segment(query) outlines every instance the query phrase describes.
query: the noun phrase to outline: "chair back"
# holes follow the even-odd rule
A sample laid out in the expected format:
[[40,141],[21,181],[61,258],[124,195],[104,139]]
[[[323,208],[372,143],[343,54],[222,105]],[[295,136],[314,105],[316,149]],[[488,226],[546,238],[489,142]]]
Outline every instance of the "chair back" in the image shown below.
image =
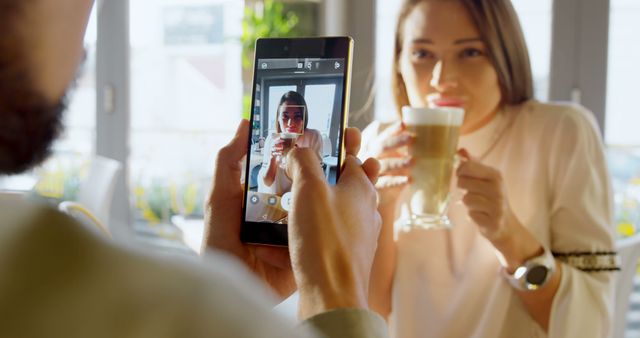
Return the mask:
[[614,326],[613,338],[624,338],[627,325],[629,306],[629,301],[634,285],[634,279],[636,275],[638,259],[640,258],[640,234],[635,236],[618,240],[616,244],[617,251],[620,258],[620,263],[621,271],[617,274],[615,295]]
[[111,239],[112,237],[108,227],[103,223],[94,215],[86,208],[82,205],[76,202],[70,201],[64,201],[59,204],[58,209],[74,218],[89,230],[95,232],[104,237]]
[[104,157],[96,156],[91,163],[88,175],[86,179],[81,185],[77,202],[87,209],[100,221],[104,224],[108,225],[110,220],[109,215],[117,178],[122,166],[118,161]]

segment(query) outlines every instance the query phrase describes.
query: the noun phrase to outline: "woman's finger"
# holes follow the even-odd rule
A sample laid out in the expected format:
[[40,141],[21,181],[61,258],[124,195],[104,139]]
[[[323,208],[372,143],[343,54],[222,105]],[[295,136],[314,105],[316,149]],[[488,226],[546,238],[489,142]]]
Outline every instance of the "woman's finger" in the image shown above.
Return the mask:
[[500,197],[500,191],[495,182],[479,179],[468,177],[461,177],[457,179],[457,187],[471,193],[481,194],[485,196],[490,199],[496,199]]
[[381,140],[378,148],[379,156],[381,156],[389,152],[394,151],[401,147],[409,145],[413,142],[414,136],[406,131],[401,133]]
[[403,122],[397,122],[382,131],[373,141],[369,149],[369,156],[379,158],[386,153],[410,142],[413,135],[407,132]]
[[492,218],[487,214],[483,212],[479,211],[470,211],[468,215],[475,223],[481,227],[487,228],[492,226]]
[[404,176],[408,176],[410,173],[410,169],[414,163],[413,159],[410,157],[397,157],[391,158],[380,159],[380,175],[389,175],[393,176],[395,175]]
[[384,139],[397,135],[402,132],[406,130],[406,127],[402,121],[399,121],[394,123],[390,126],[385,129],[378,135],[378,139]]
[[501,180],[501,176],[500,172],[493,168],[485,165],[477,161],[473,160],[463,160],[456,170],[456,174],[459,178],[466,177],[480,179],[488,181],[497,181]]
[[497,217],[496,216],[496,210],[497,208],[494,202],[485,196],[481,194],[473,193],[468,193],[463,196],[462,202],[466,205],[470,212],[473,211],[482,212],[488,215],[493,218]]
[[380,176],[376,184],[375,185],[376,189],[381,190],[405,186],[410,183],[410,178],[407,176]]

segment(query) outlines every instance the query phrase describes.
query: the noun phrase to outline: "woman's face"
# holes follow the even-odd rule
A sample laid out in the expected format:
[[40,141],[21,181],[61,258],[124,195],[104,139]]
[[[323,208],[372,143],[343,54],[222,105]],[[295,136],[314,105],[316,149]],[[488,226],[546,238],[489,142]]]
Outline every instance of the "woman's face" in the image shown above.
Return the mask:
[[447,1],[427,0],[417,5],[406,19],[401,29],[404,29],[404,39],[399,60],[399,67],[407,92],[410,104],[416,106],[438,105],[443,106],[459,106],[465,109],[465,117],[461,130],[462,134],[475,131],[490,121],[497,111],[501,98],[501,94],[496,72],[487,55],[487,50],[473,21],[463,5],[457,1]]
[[301,134],[304,129],[304,106],[296,105],[288,102],[284,102],[280,107],[279,120],[280,128],[282,132],[293,133]]

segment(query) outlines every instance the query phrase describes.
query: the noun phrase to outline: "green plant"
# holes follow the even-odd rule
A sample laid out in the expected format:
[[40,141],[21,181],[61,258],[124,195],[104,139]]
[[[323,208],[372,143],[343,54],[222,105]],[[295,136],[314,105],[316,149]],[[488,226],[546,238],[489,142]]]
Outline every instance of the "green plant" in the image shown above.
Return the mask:
[[252,57],[257,39],[263,37],[294,37],[298,35],[295,29],[299,22],[299,17],[291,11],[286,11],[283,3],[272,0],[264,0],[263,5],[259,9],[248,7],[245,10],[244,17],[242,23],[243,32],[241,37],[241,41],[243,48],[243,67],[250,68],[252,64]]
[[244,119],[248,119],[250,118],[251,100],[252,99],[251,94],[247,94],[249,93],[243,95],[243,102],[242,111],[243,113],[242,118]]
[[300,36],[300,32],[296,28],[301,19],[292,11],[286,10],[284,3],[271,0],[265,0],[259,3],[263,6],[252,7],[248,6],[245,11],[242,23],[243,32],[241,37],[241,41],[243,50],[242,56],[243,78],[245,85],[243,97],[243,118],[248,119],[250,115],[251,96],[250,92],[251,90],[248,85],[251,81],[251,69],[255,47],[255,41],[259,38],[293,37]]
[[77,201],[81,183],[87,177],[88,161],[84,158],[75,154],[58,154],[36,170],[38,181],[34,189],[34,193],[39,196],[50,200],[56,203],[62,201]]
[[149,208],[152,211],[155,218],[151,218],[157,221],[155,222],[164,221],[168,221],[171,215],[171,206],[169,190],[164,181],[159,179],[154,179],[146,190],[146,201]]

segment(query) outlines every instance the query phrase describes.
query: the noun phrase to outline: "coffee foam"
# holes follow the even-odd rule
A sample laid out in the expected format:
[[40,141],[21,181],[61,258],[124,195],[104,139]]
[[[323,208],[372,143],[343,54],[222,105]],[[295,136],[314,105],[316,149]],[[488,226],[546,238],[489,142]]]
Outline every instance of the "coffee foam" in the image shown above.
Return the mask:
[[464,109],[453,107],[420,108],[410,107],[406,106],[402,108],[403,122],[407,125],[443,125],[460,126],[464,119]]
[[282,139],[293,139],[298,137],[300,135],[296,133],[280,133],[279,136]]

